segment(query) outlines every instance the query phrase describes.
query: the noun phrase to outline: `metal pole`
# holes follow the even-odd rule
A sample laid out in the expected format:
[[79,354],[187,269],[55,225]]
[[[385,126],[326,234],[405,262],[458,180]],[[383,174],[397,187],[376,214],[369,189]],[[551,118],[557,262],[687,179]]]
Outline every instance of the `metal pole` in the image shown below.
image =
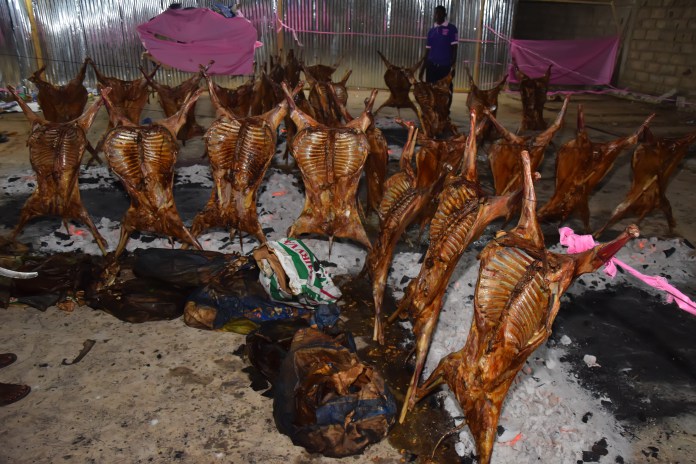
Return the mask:
[[[282,60],[284,45],[284,31],[282,25],[278,22],[277,36],[276,53]],[[281,21],[283,17],[283,0],[276,0],[276,12],[277,10],[278,21]]]
[[41,46],[38,34],[38,30],[37,26],[33,7],[32,0],[25,0],[25,3],[31,27],[32,35],[32,42],[34,46],[37,63],[37,68],[41,68],[43,65],[43,59]]
[[476,41],[477,39],[475,54],[473,75],[473,79],[475,83],[479,84],[480,68],[481,56],[482,48],[483,26],[484,22],[485,0],[481,0],[478,25]]

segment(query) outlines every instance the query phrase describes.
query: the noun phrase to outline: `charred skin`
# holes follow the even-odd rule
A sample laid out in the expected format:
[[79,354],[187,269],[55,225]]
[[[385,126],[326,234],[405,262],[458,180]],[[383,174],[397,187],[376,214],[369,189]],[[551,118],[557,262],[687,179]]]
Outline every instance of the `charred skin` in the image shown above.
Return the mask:
[[87,65],[90,59],[85,59],[80,69],[74,78],[65,85],[59,86],[53,84],[45,80],[42,75],[45,70],[45,66],[33,73],[28,80],[32,82],[38,89],[37,99],[43,113],[43,117],[48,121],[61,123],[71,121],[80,117],[87,103],[88,97],[88,93],[83,84]]
[[413,81],[414,89],[414,97],[420,108],[418,113],[424,135],[432,138],[437,137],[448,131],[452,132],[453,134],[457,133],[456,127],[452,124],[450,117],[450,109],[449,105],[450,93],[449,87],[452,80],[451,74],[435,83],[419,82]]
[[576,138],[566,143],[559,149],[556,159],[556,186],[553,196],[538,212],[539,220],[548,221],[558,220],[563,222],[572,214],[577,213],[583,222],[586,231],[590,232],[589,217],[589,197],[595,188],[612,168],[616,159],[627,147],[636,143],[639,136],[643,132],[654,116],[649,116],[633,135],[602,143],[592,143],[584,127],[584,116],[580,105],[578,112],[578,134]]
[[233,114],[239,117],[245,117],[249,115],[253,99],[255,83],[253,78],[245,83],[233,89],[224,88],[214,83],[214,91],[222,106]]
[[578,275],[596,270],[616,253],[631,238],[638,237],[638,229],[632,225],[614,241],[577,254],[567,255],[551,253],[544,248],[543,237],[534,212],[536,200],[533,188],[528,152],[523,152],[524,179],[523,206],[519,224],[508,233],[502,231],[480,253],[481,262],[474,300],[474,319],[464,348],[443,358],[430,377],[418,391],[416,396],[419,400],[441,383],[447,383],[465,412],[466,420],[476,441],[480,463],[489,464],[502,405],[512,382],[530,354],[548,338],[560,305],[560,298]]
[[81,201],[78,180],[81,161],[88,143],[86,132],[92,124],[98,111],[102,105],[102,98],[97,99],[78,119],[63,123],[50,122],[36,116],[17,94],[13,88],[8,88],[18,102],[32,124],[31,130],[27,144],[29,148],[31,165],[36,174],[36,187],[23,206],[20,215],[19,221],[12,234],[13,240],[19,235],[29,220],[42,216],[57,216],[64,220],[79,220],[87,225],[100,249],[105,255],[107,246]]
[[637,225],[641,222],[646,215],[656,209],[661,209],[666,218],[670,233],[676,225],[672,212],[671,206],[666,196],[666,191],[669,184],[670,178],[681,161],[688,151],[690,145],[696,141],[696,131],[677,139],[655,137],[647,128],[644,133],[645,140],[637,147],[633,155],[631,164],[633,176],[631,188],[622,202],[618,205],[605,225],[595,233],[596,237],[601,235],[605,230],[629,215],[638,216]]

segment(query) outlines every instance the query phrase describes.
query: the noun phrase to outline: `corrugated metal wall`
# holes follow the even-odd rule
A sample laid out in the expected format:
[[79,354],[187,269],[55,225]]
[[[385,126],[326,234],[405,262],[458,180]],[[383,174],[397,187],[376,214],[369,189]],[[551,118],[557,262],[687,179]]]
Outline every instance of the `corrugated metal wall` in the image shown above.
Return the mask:
[[[508,44],[484,26],[490,27],[503,37],[510,37],[518,0],[249,0],[241,2],[240,9],[259,31],[259,39],[265,45],[257,50],[257,62],[262,64],[280,48],[293,48],[310,64],[334,64],[340,60],[339,78],[345,69],[354,69],[348,85],[355,87],[383,87],[384,66],[375,51],[380,50],[396,65],[410,65],[418,61],[424,51],[425,37],[432,24],[432,13],[436,5],[442,4],[449,9],[449,20],[459,27],[460,35],[458,74],[455,79],[455,88],[461,89],[466,87],[464,66],[474,67],[482,2],[484,2],[480,74],[479,83],[484,87],[496,81],[504,74],[508,57]],[[47,66],[46,78],[55,83],[64,83],[74,76],[85,56],[91,56],[105,74],[125,79],[138,78],[140,64],[151,70],[151,63],[141,57],[143,49],[134,27],[159,13],[170,5],[170,0],[109,0],[105,1],[81,0],[31,0],[31,11],[24,0],[0,0],[0,52],[2,59],[0,80],[4,84],[20,84],[38,65],[40,55]],[[169,70],[158,72],[157,79],[172,86],[189,77],[188,73]],[[215,0],[182,1],[184,7],[206,7],[214,4]],[[233,84],[234,78],[217,77],[218,82]],[[277,34],[277,17],[281,18],[285,27]],[[87,86],[94,86],[92,75],[88,73]],[[39,55],[33,46],[36,39],[40,45]],[[32,30],[32,16],[37,29]]]

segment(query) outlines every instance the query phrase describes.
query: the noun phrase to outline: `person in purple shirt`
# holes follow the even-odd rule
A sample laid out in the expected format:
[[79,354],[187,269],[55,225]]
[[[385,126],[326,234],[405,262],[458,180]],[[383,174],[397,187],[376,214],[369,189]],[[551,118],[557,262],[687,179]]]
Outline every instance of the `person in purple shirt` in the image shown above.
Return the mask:
[[[444,6],[440,5],[435,8],[434,15],[435,24],[429,31],[427,36],[426,53],[424,62],[420,69],[419,77],[422,82],[424,73],[427,83],[434,83],[451,73],[454,77],[454,69],[456,61],[458,45],[458,32],[457,28],[446,20],[447,16],[447,11]],[[450,89],[450,93],[452,93],[453,86],[451,84]],[[450,105],[452,100],[450,96]]]

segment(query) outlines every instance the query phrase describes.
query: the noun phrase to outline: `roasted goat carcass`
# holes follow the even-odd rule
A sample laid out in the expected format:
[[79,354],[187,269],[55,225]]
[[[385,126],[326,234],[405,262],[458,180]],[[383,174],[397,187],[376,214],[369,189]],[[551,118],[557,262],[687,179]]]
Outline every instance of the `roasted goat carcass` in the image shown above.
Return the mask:
[[400,164],[400,171],[389,178],[385,184],[385,193],[379,207],[380,231],[377,239],[367,256],[365,267],[372,281],[375,315],[373,339],[381,344],[384,344],[384,337],[382,315],[382,305],[386,281],[395,246],[409,225],[415,221],[423,209],[427,207],[434,197],[438,194],[447,175],[453,169],[449,165],[437,171],[426,165],[433,160],[421,151],[416,161],[416,171],[411,164],[416,142],[417,129],[409,122],[407,143],[403,148]]
[[42,76],[47,66],[42,67],[33,73],[28,79],[31,82],[37,87],[38,91],[37,99],[43,113],[44,119],[51,122],[69,122],[79,118],[82,114],[88,99],[88,93],[83,84],[85,76],[86,69],[89,59],[85,59],[76,76],[65,85],[59,86],[53,84],[45,80]]
[[[211,125],[204,137],[212,171],[214,186],[209,200],[204,209],[194,218],[190,233],[196,238],[204,230],[213,227],[231,228],[232,237],[238,231],[241,239],[242,231],[252,234],[262,243],[267,241],[257,217],[256,200],[258,188],[275,153],[278,126],[287,113],[288,104],[284,100],[272,110],[262,115],[239,118],[224,108],[216,97],[212,81],[206,76],[212,101],[218,117]],[[297,87],[295,93],[302,88]]]
[[210,92],[212,96],[213,92],[219,101],[221,106],[234,114],[238,117],[245,117],[249,115],[252,102],[254,98],[254,90],[256,86],[255,78],[253,77],[246,82],[233,89],[226,88],[214,83],[213,86],[214,90]]
[[[343,106],[347,105],[348,95],[346,87],[346,83],[352,72],[348,70],[339,82],[333,82],[330,77],[336,69],[321,65],[316,65],[311,67],[303,67],[307,81],[310,86],[309,99],[309,104],[313,110],[314,118],[320,123],[330,127],[340,127],[342,115],[340,110],[332,97],[332,91],[336,94],[338,100]],[[331,73],[327,73],[329,69],[332,69]]]
[[476,114],[471,113],[471,128],[464,157],[459,168],[448,180],[438,198],[439,202],[436,212],[430,224],[430,243],[418,276],[410,282],[396,312],[391,316],[390,322],[406,310],[413,324],[413,330],[416,337],[416,359],[415,366],[400,418],[402,422],[407,410],[414,406],[416,388],[422,372],[434,330],[437,324],[448,284],[460,258],[471,242],[477,239],[486,227],[494,220],[509,213],[520,202],[520,191],[503,196],[489,197],[483,192],[478,179],[476,164],[477,149],[476,138]]
[[[466,70],[468,78],[470,90],[467,96],[466,104],[470,112],[473,111],[480,115],[485,114],[484,109],[487,109],[495,117],[497,113],[498,101],[499,94],[506,82],[508,76],[506,75],[497,83],[491,88],[487,90],[480,89],[474,81],[468,68]],[[479,141],[484,140],[491,140],[496,136],[490,124],[485,124],[480,132]]]
[[250,116],[258,116],[272,110],[274,107],[284,99],[280,86],[273,81],[265,71],[263,71],[254,88],[254,92],[250,110]]
[[291,143],[291,151],[300,169],[305,187],[305,203],[300,216],[288,230],[288,236],[294,237],[307,233],[315,233],[329,236],[331,244],[334,237],[350,238],[370,248],[370,244],[358,214],[356,193],[359,179],[369,151],[369,146],[365,132],[372,122],[371,111],[377,92],[373,91],[361,116],[338,128],[331,128],[324,126],[297,108],[287,87],[283,84],[293,120],[299,131]]
[[414,97],[420,109],[418,113],[422,131],[424,135],[432,138],[440,136],[447,132],[453,134],[457,134],[457,128],[451,123],[449,102],[450,98],[450,85],[452,81],[452,76],[451,74],[434,83],[429,83],[421,81],[411,80],[414,88]]
[[385,64],[387,69],[384,75],[384,80],[390,92],[390,94],[386,101],[375,111],[375,115],[384,107],[393,107],[399,110],[402,108],[411,108],[418,116],[418,111],[414,103],[410,98],[409,93],[412,86],[412,82],[415,81],[415,73],[419,68],[423,62],[424,58],[409,68],[405,67],[399,67],[393,64],[379,51],[377,51],[380,57]]
[[522,211],[518,225],[508,233],[501,231],[484,249],[479,256],[481,261],[474,299],[474,318],[464,348],[443,358],[431,375],[417,391],[416,398],[421,399],[440,383],[446,383],[454,394],[462,408],[478,449],[480,464],[486,464],[490,461],[502,404],[513,381],[529,355],[549,337],[563,295],[577,276],[597,270],[631,239],[638,236],[638,227],[630,226],[616,240],[577,254],[559,254],[546,251],[543,236],[535,217],[535,196],[527,151],[522,153],[524,169],[524,186]]
[[555,190],[553,196],[538,212],[539,220],[544,221],[558,220],[564,222],[572,213],[577,213],[583,222],[586,232],[590,232],[589,217],[589,196],[606,175],[621,152],[630,145],[634,145],[655,115],[650,115],[634,134],[630,136],[603,143],[595,143],[591,141],[584,125],[584,116],[582,105],[578,105],[577,137],[567,142],[558,150],[556,158],[556,171]]
[[[143,72],[144,76],[150,85],[157,93],[166,117],[173,116],[181,108],[187,97],[198,88],[202,77],[202,72],[195,74],[180,84],[174,87],[159,83],[150,76]],[[193,104],[186,116],[186,121],[184,125],[178,132],[177,137],[182,143],[194,137],[202,135],[206,130],[196,122],[195,113],[196,104]]]
[[[367,187],[367,208],[375,211],[379,211],[380,203],[384,194],[384,184],[386,177],[389,152],[388,144],[381,130],[377,128],[373,120],[366,132],[369,145],[369,153],[364,168]],[[334,100],[334,104],[338,107],[345,121],[349,122],[354,119],[347,110],[344,103],[341,103],[333,87],[328,88]]]
[[484,109],[487,118],[503,137],[491,145],[488,154],[496,195],[503,195],[521,189],[523,173],[520,154],[523,149],[529,152],[532,171],[536,171],[540,166],[547,148],[557,131],[562,127],[570,97],[566,97],[562,107],[553,125],[535,136],[519,136],[512,133],[499,123],[495,117],[488,109]]
[[[106,76],[101,73],[94,62],[88,58],[88,61],[92,66],[96,76],[99,90],[108,87],[112,88],[109,96],[111,108],[117,108],[122,114],[126,118],[134,124],[138,124],[140,120],[140,116],[145,105],[148,99],[148,78],[151,79],[160,67],[157,65],[152,72],[144,77],[128,81]],[[110,127],[113,127],[112,123],[110,121]]]
[[679,138],[665,138],[655,137],[647,127],[643,133],[643,139],[634,152],[632,162],[633,182],[630,190],[623,201],[617,206],[608,222],[594,234],[598,236],[606,229],[630,214],[638,216],[637,224],[642,221],[644,217],[655,209],[660,208],[663,212],[667,220],[670,233],[676,225],[666,193],[670,178],[687,152],[690,145],[696,142],[696,131]]
[[179,148],[175,136],[185,123],[187,113],[204,90],[199,89],[188,97],[178,112],[166,119],[154,122],[151,126],[140,126],[135,124],[116,107],[112,106],[108,97],[102,92],[109,114],[111,122],[115,127],[106,134],[103,145],[103,149],[111,169],[123,184],[130,198],[131,203],[122,221],[120,239],[114,255],[118,257],[125,248],[131,233],[135,230],[158,233],[176,238],[185,243],[201,249],[200,245],[184,225],[176,208],[173,195],[174,166]]
[[515,60],[513,60],[513,65],[516,77],[519,82],[519,90],[522,103],[523,118],[520,128],[521,131],[528,130],[543,130],[548,127],[543,117],[543,112],[547,97],[548,86],[550,78],[552,65],[549,66],[546,72],[543,76],[536,78],[531,78],[520,69]]
[[37,186],[23,206],[19,221],[12,234],[12,240],[16,238],[30,219],[41,216],[60,216],[64,222],[72,219],[81,221],[87,225],[102,253],[106,254],[107,244],[98,231],[81,201],[78,179],[81,161],[88,143],[86,135],[102,105],[102,98],[98,98],[82,115],[72,121],[59,123],[48,121],[36,115],[20,97],[12,87],[7,86],[30,122],[31,130],[27,144],[29,148],[31,165],[36,174]]

